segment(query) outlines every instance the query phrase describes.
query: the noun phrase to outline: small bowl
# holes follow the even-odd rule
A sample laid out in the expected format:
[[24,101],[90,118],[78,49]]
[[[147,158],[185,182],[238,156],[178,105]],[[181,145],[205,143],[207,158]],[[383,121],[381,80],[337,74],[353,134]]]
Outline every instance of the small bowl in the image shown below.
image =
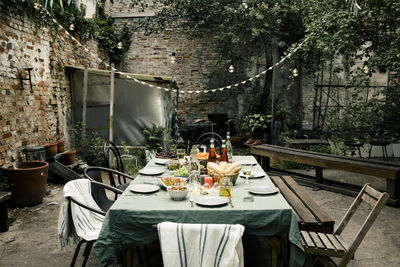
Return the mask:
[[187,197],[188,193],[188,188],[185,186],[169,186],[167,190],[170,197],[174,200],[178,201],[183,200]]

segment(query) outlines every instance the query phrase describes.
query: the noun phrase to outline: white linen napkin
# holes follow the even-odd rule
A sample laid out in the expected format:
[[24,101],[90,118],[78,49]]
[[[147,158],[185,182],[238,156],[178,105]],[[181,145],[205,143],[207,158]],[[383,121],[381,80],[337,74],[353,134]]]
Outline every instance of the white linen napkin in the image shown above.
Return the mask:
[[[76,179],[65,184],[63,191],[63,197],[60,209],[58,224],[58,236],[61,247],[62,248],[69,243],[69,238],[73,237],[75,242],[80,238],[90,241],[97,239],[104,220],[104,216],[100,214],[93,212],[74,203],[70,203],[67,197],[71,197],[79,202],[97,210],[101,210],[92,197],[91,190],[90,180],[86,179]],[[73,218],[70,218],[68,211],[70,204],[71,206],[71,214]]]
[[164,267],[225,267],[244,267],[242,242],[241,240],[244,230],[244,226],[240,225],[216,224],[185,224],[168,222],[158,223],[158,231],[163,260]]

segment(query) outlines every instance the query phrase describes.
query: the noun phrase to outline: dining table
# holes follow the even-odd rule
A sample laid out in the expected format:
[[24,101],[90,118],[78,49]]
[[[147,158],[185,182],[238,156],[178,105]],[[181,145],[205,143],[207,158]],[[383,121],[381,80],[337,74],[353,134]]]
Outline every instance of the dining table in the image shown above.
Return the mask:
[[154,226],[162,222],[209,224],[240,224],[244,226],[247,234],[266,237],[275,236],[287,238],[289,253],[288,266],[303,266],[305,257],[298,225],[294,211],[279,191],[273,194],[254,194],[254,188],[269,186],[275,186],[253,156],[233,156],[233,162],[238,162],[244,165],[250,164],[254,173],[262,174],[252,179],[243,179],[241,173],[232,189],[231,196],[232,205],[205,206],[197,203],[193,205],[188,198],[178,201],[171,199],[167,191],[162,187],[157,191],[149,193],[133,192],[132,189],[137,185],[145,184],[158,185],[161,177],[168,177],[173,174],[165,165],[161,165],[157,158],[152,158],[143,169],[154,175],[145,175],[139,174],[111,207],[106,215],[97,241],[94,246],[94,251],[103,265],[108,265],[117,262],[117,254],[132,246],[148,244],[158,239],[158,233]]

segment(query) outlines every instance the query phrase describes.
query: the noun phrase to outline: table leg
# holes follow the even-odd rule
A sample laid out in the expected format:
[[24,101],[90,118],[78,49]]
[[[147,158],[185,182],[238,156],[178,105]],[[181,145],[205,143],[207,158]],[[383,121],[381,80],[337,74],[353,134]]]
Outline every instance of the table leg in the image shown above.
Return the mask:
[[317,182],[322,184],[323,182],[323,168],[321,167],[315,167],[316,173],[316,182]]
[[272,256],[271,254],[272,267],[276,267],[279,266],[280,251],[281,243],[279,238],[277,237],[264,237],[264,239],[271,248],[271,250]]

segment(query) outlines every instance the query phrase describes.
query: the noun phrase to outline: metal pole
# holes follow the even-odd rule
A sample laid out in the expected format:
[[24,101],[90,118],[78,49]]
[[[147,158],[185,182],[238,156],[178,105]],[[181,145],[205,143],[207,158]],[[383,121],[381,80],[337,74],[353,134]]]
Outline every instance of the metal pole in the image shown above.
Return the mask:
[[115,73],[114,75],[115,70],[114,67],[114,63],[112,63],[111,66],[111,75],[110,80],[111,78],[110,91],[110,115],[109,134],[109,141],[113,142],[113,117],[114,99],[114,79]]
[[83,97],[82,102],[83,100],[82,107],[82,139],[83,141],[86,134],[86,127],[87,101],[87,97],[88,79],[88,67],[86,63],[84,65],[84,70],[83,89]]

